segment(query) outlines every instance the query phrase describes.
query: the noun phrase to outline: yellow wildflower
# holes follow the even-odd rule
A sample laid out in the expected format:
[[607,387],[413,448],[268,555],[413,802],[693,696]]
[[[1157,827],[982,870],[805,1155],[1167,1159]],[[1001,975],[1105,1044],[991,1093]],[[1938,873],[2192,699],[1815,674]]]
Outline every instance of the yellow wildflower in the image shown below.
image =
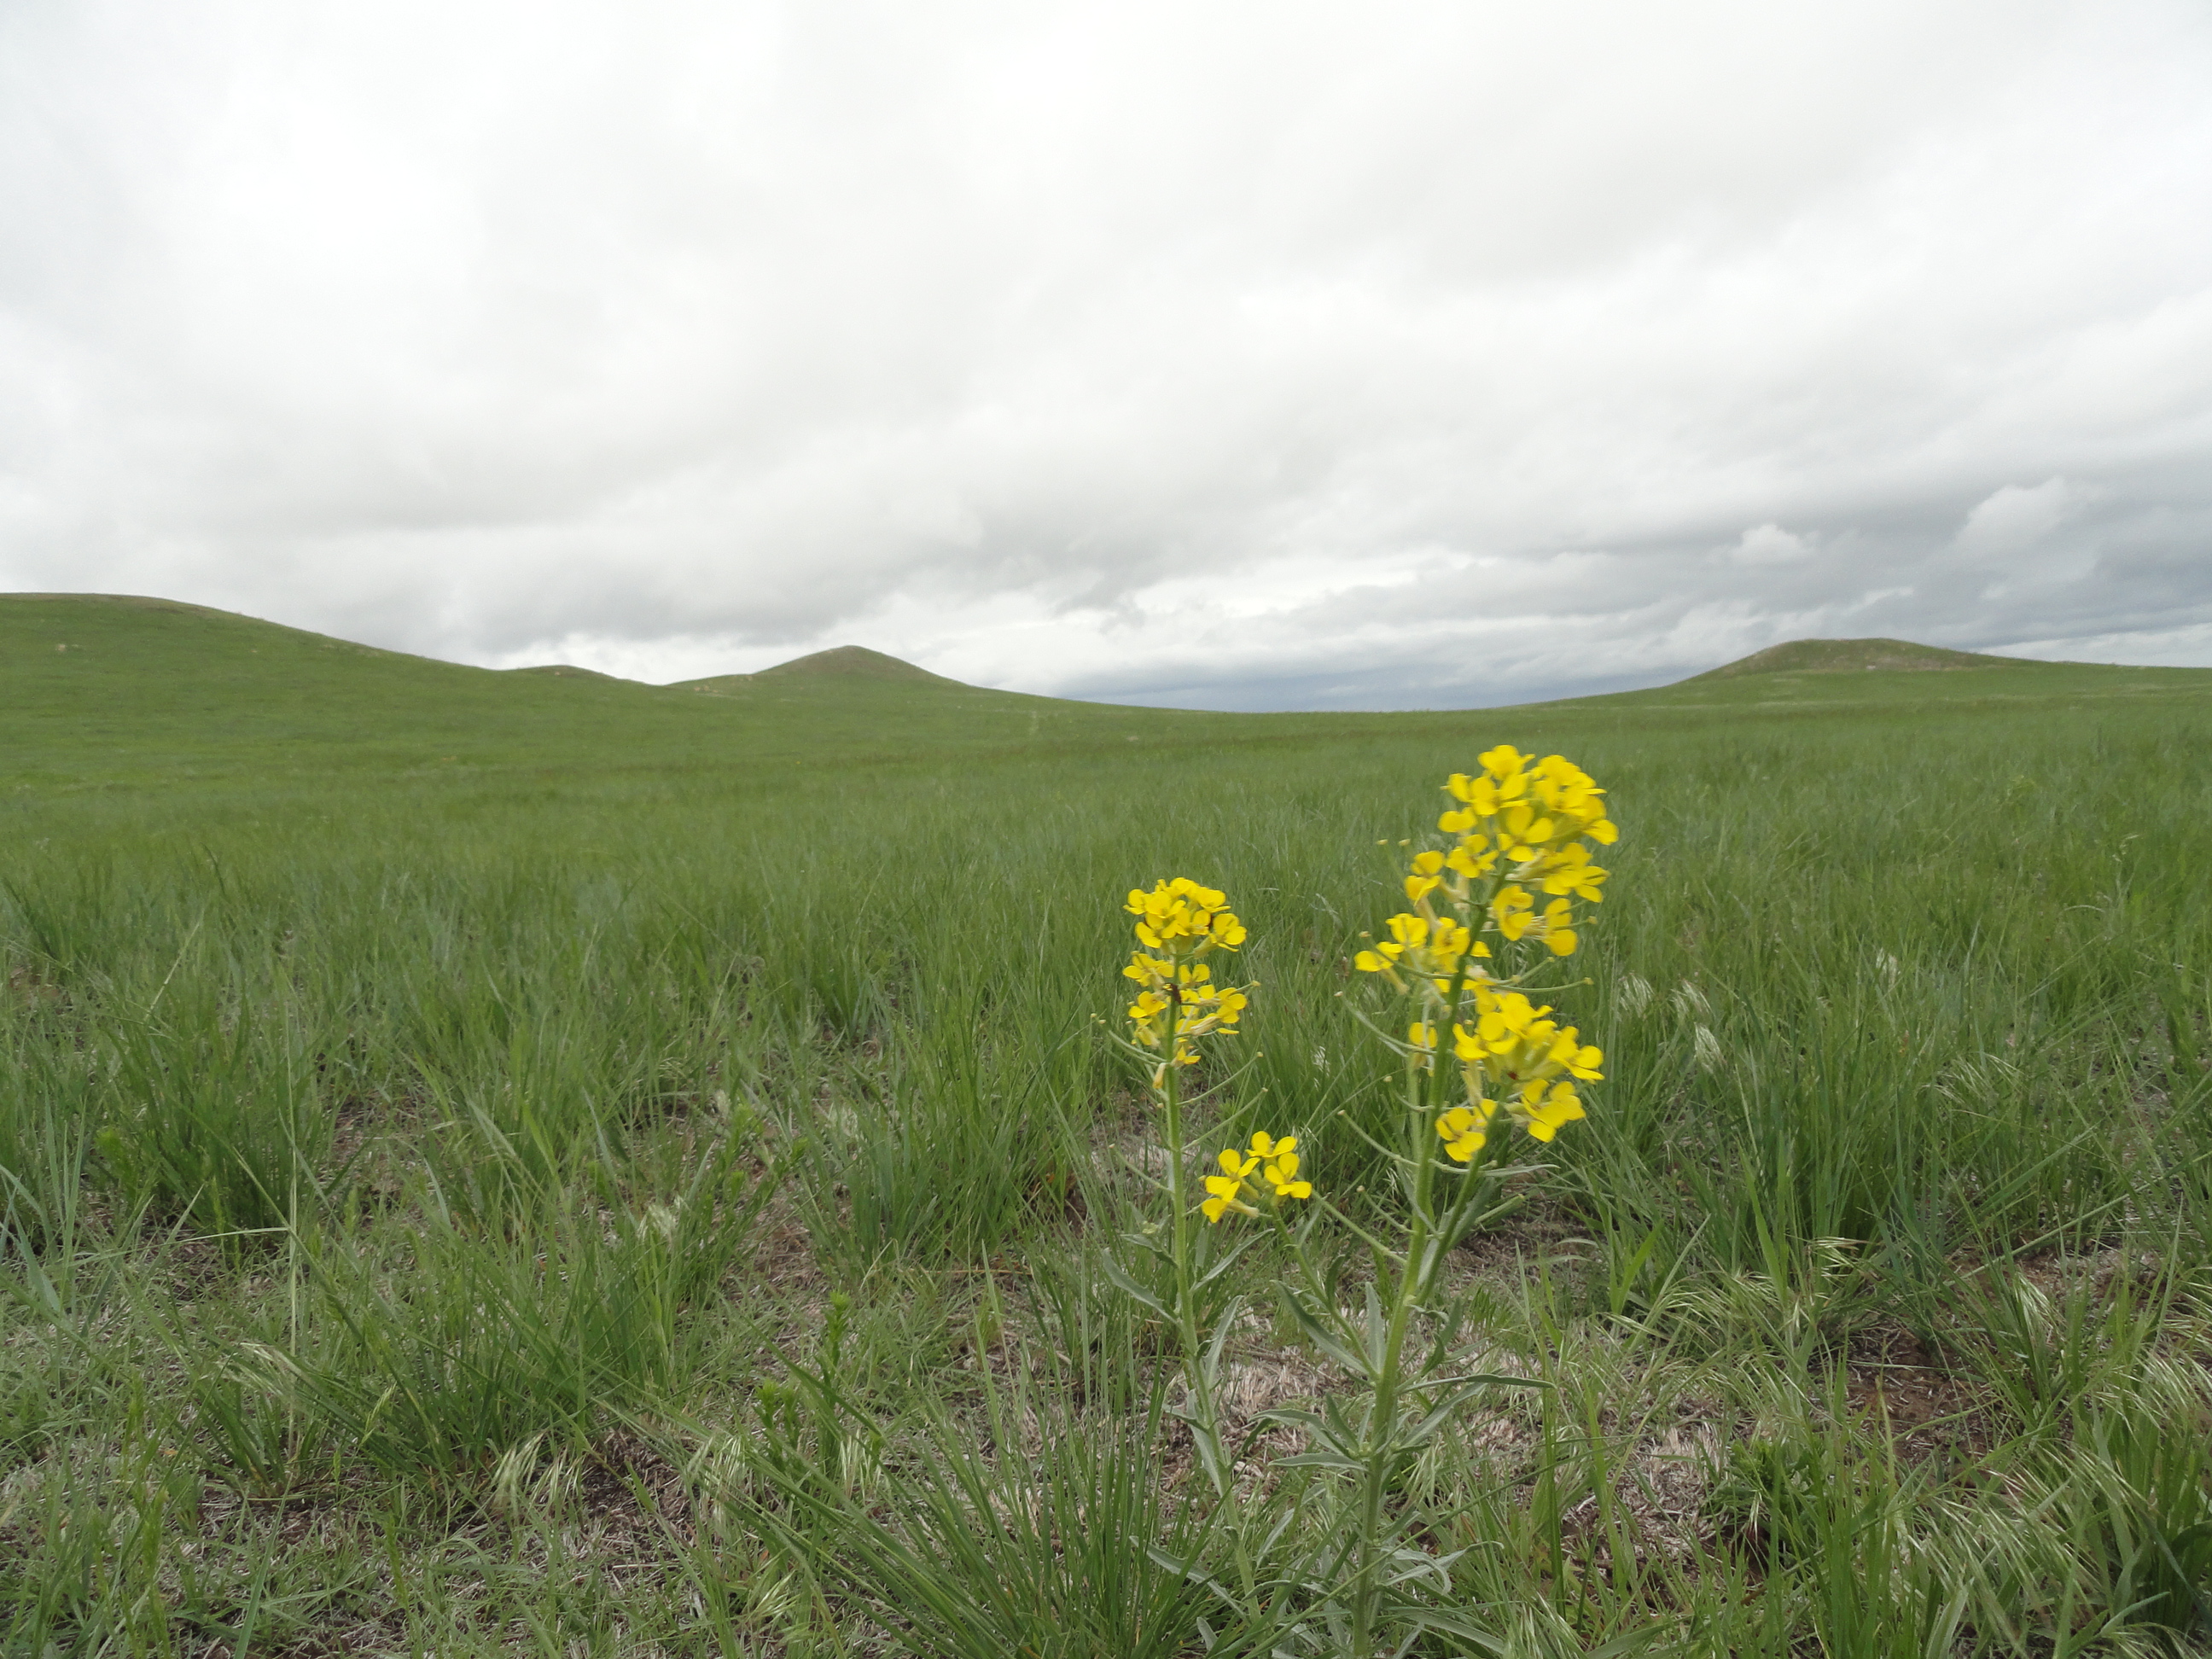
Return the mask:
[[1487,836],[1476,833],[1468,836],[1444,857],[1444,865],[1456,874],[1470,879],[1486,876],[1495,867],[1499,857],[1498,850],[1492,848]]
[[1234,950],[1249,936],[1243,922],[1228,908],[1224,894],[1182,877],[1131,890],[1124,908],[1139,918],[1134,929],[1142,948],[1121,971],[1141,988],[1127,1011],[1134,1042],[1164,1056],[1152,1079],[1155,1089],[1164,1085],[1166,1065],[1196,1065],[1195,1039],[1237,1027],[1250,988],[1215,985],[1210,967],[1196,959],[1216,949]]
[[[1436,821],[1441,843],[1410,848],[1401,884],[1408,908],[1353,957],[1354,969],[1379,975],[1405,998],[1403,1051],[1410,1060],[1409,1097],[1425,1109],[1447,1159],[1474,1167],[1490,1143],[1501,1113],[1541,1142],[1585,1115],[1578,1085],[1602,1078],[1603,1054],[1514,984],[1537,971],[1525,959],[1532,946],[1560,959],[1575,955],[1582,940],[1583,908],[1603,902],[1609,872],[1596,861],[1598,850],[1620,838],[1607,813],[1606,793],[1589,775],[1559,754],[1537,757],[1504,743],[1482,751],[1474,772],[1451,774],[1443,787],[1448,798]],[[1448,1032],[1465,1100],[1444,1109],[1431,1099],[1428,1082]]]
[[1560,956],[1572,953],[1576,944],[1571,908],[1534,916],[1527,888],[1535,884],[1548,897],[1601,902],[1606,872],[1592,861],[1585,840],[1610,844],[1619,831],[1605,816],[1603,793],[1586,774],[1559,755],[1535,762],[1510,745],[1498,745],[1481,756],[1481,774],[1453,774],[1443,787],[1459,805],[1446,810],[1438,818],[1438,829],[1458,838],[1435,871],[1423,872],[1419,862],[1406,887],[1417,902],[1447,879],[1438,870],[1459,879],[1450,896],[1462,908],[1474,901],[1470,884],[1505,863],[1512,877],[1510,886],[1493,899],[1490,922],[1509,940],[1531,935]]
[[1550,1142],[1563,1124],[1583,1118],[1585,1115],[1571,1083],[1561,1082],[1553,1085],[1547,1092],[1540,1092],[1536,1097],[1522,1102],[1516,1113],[1529,1134],[1540,1141]]
[[1521,992],[1485,993],[1478,997],[1479,1015],[1472,1030],[1463,1024],[1454,1024],[1454,1054],[1462,1063],[1470,1099],[1480,1100],[1491,1088],[1505,1097],[1509,1109],[1537,1139],[1549,1140],[1561,1125],[1585,1115],[1569,1079],[1601,1080],[1603,1054],[1595,1046],[1581,1044],[1576,1027],[1561,1027],[1549,1018],[1551,1007],[1534,1005]]
[[1518,940],[1535,921],[1531,896],[1520,886],[1509,884],[1502,888],[1492,902],[1491,915],[1493,925],[1503,937],[1509,940]]
[[1540,913],[1536,910],[1533,896],[1518,884],[1509,884],[1501,888],[1490,905],[1492,920],[1500,934],[1510,941],[1528,937],[1546,945],[1557,956],[1572,955],[1579,939],[1573,927],[1572,902],[1564,898],[1552,900]]
[[1405,878],[1404,888],[1408,902],[1416,903],[1443,884],[1437,873],[1444,866],[1446,854],[1431,849],[1416,855],[1412,861],[1412,872]]
[[1209,1223],[1218,1224],[1231,1209],[1241,1214],[1255,1215],[1259,1212],[1243,1197],[1247,1184],[1241,1177],[1208,1176],[1203,1183],[1211,1196],[1201,1201],[1200,1209]]
[[1191,1042],[1224,1030],[1234,1030],[1249,1002],[1248,988],[1215,986],[1205,965],[1174,964],[1139,954],[1123,972],[1146,987],[1127,1009],[1134,1041],[1146,1048],[1162,1050],[1174,1039],[1176,1064],[1194,1065],[1198,1058]]
[[1609,872],[1592,863],[1587,848],[1578,842],[1555,849],[1544,856],[1538,873],[1543,890],[1552,896],[1574,895],[1593,903],[1602,901],[1601,887]]
[[1252,1179],[1255,1170],[1278,1204],[1285,1198],[1304,1199],[1312,1196],[1311,1182],[1297,1178],[1300,1163],[1296,1136],[1277,1139],[1264,1132],[1255,1132],[1248,1150],[1224,1149],[1218,1158],[1221,1174],[1206,1177],[1204,1185],[1210,1196],[1199,1206],[1209,1222],[1218,1224],[1228,1212],[1257,1215],[1254,1202],[1260,1194]]
[[1463,958],[1489,957],[1488,946],[1474,938],[1468,927],[1449,918],[1435,919],[1403,912],[1389,919],[1387,925],[1394,937],[1354,956],[1354,967],[1363,971],[1382,973],[1401,989],[1405,983],[1396,970],[1402,967],[1421,978],[1442,981],[1441,989],[1459,973]]
[[1138,918],[1134,930],[1139,941],[1152,950],[1164,950],[1178,957],[1198,955],[1212,948],[1235,949],[1249,936],[1242,921],[1229,909],[1224,894],[1182,877],[1158,881],[1151,890],[1132,889],[1123,908]]
[[[1303,1199],[1310,1197],[1313,1190],[1310,1182],[1297,1178],[1301,1164],[1295,1137],[1285,1137],[1273,1145],[1260,1172],[1278,1200],[1286,1197]],[[1257,1148],[1264,1137],[1255,1135],[1254,1145]]]
[[1497,1109],[1495,1102],[1480,1097],[1474,1106],[1455,1106],[1440,1115],[1435,1125],[1437,1134],[1445,1141],[1445,1153],[1457,1162],[1468,1164],[1486,1142],[1486,1126]]

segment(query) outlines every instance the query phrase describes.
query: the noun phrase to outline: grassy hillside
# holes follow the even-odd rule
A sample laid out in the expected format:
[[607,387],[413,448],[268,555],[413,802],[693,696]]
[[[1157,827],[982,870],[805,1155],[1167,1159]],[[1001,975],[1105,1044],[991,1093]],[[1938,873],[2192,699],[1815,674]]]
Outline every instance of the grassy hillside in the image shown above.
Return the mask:
[[[932,765],[942,758],[1158,746],[1458,741],[1468,732],[1695,729],[1705,713],[1916,718],[1939,705],[2075,710],[2203,695],[2212,670],[2131,669],[1972,658],[1888,641],[1798,641],[1667,688],[1501,713],[1225,715],[1075,702],[970,687],[857,647],[818,653],[763,672],[652,687],[562,665],[501,673],[376,649],[217,611],[158,599],[0,594],[0,707],[5,707],[5,765],[20,786],[198,778],[319,786],[334,774],[413,782],[514,774],[583,783],[630,773],[771,775],[790,766]],[[1861,668],[1862,647],[1984,665],[1968,675]]]
[[735,691],[762,678],[855,678],[899,682],[913,686],[929,685],[967,690],[975,690],[881,653],[848,645],[811,653],[775,665],[756,675],[722,676],[678,683],[686,688],[708,691]]
[[21,778],[52,782],[211,775],[319,781],[332,773],[416,779],[444,768],[594,777],[632,769],[722,771],[793,763],[900,760],[921,744],[933,751],[1019,748],[1037,740],[1112,741],[1217,730],[1214,718],[1068,703],[969,688],[917,670],[889,674],[877,663],[804,659],[775,672],[660,689],[563,666],[501,673],[374,649],[231,614],[159,600],[87,596],[0,595],[0,706],[6,708],[7,766]]
[[275,778],[306,772],[385,772],[477,761],[551,757],[574,743],[612,747],[621,729],[642,724],[651,741],[680,748],[684,734],[646,689],[616,681],[495,673],[367,647],[238,616],[162,601],[80,596],[0,595],[0,699],[4,699],[10,768],[54,781],[251,769]]
[[1778,647],[1672,685],[1611,699],[1584,699],[1586,706],[1620,702],[1647,711],[1705,708],[1766,711],[1869,710],[1877,708],[2080,708],[2201,695],[2212,683],[2212,670],[2050,663],[1948,652],[1890,641],[1804,641]]
[[1698,676],[1697,679],[1724,679],[1759,674],[1953,671],[2016,666],[2018,659],[1947,649],[1888,638],[1808,639],[1781,643]]
[[694,689],[454,668],[180,606],[11,597],[0,620],[0,1650],[45,1653],[1194,1654],[1328,1651],[1344,1482],[1290,1457],[1312,1431],[1261,1413],[1366,1397],[1276,1299],[1293,1261],[1267,1226],[1199,1228],[1248,1249],[1214,1281],[1230,1426],[1247,1444],[1233,1502],[1215,1500],[1179,1419],[1182,1336],[1157,1310],[1164,1160],[1142,1069],[1119,1049],[1131,886],[1182,873],[1226,888],[1251,934],[1222,975],[1257,983],[1242,1030],[1200,1067],[1193,1170],[1260,1128],[1299,1135],[1316,1195],[1311,1238],[1356,1310],[1406,1200],[1386,1146],[1403,1116],[1402,1015],[1352,960],[1404,902],[1399,846],[1435,825],[1443,778],[1500,740],[1587,767],[1622,829],[1605,900],[1542,994],[1606,1053],[1587,1115],[1547,1147],[1518,1136],[1518,1206],[1461,1243],[1416,1334],[1445,1367],[1542,1385],[1471,1394],[1382,1494],[1418,1607],[1482,1634],[1419,1638],[1416,1654],[2197,1651],[2212,1592],[2212,673],[2010,663],[1958,672],[1790,667],[1566,704],[1425,715],[1204,715],[1061,703],[901,676],[792,671]]

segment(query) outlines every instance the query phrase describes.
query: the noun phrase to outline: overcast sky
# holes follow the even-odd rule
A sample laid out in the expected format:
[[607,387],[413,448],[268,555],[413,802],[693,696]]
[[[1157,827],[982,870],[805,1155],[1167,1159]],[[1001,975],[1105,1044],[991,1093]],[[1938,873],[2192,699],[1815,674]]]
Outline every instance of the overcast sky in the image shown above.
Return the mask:
[[2212,665],[2212,6],[2161,3],[1269,3],[440,0],[6,0],[0,3],[0,589],[158,593],[427,654],[500,666],[562,659],[652,681],[753,669],[831,643],[866,643],[968,681],[1060,695],[1229,708],[1470,705],[1668,680],[1794,636],[1874,635],[2082,659]]

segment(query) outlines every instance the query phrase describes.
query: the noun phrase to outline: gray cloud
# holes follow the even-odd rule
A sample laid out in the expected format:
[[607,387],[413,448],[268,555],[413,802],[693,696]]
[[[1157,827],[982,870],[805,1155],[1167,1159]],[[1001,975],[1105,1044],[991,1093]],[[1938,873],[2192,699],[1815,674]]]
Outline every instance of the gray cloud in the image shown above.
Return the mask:
[[1887,633],[1975,647],[2212,663],[2212,21],[2186,4],[1872,6],[1819,15],[1748,4],[1507,6],[554,5],[465,0],[359,8],[27,2],[0,14],[0,586],[156,592],[469,661],[573,660],[653,679],[746,668],[851,638],[967,678],[1042,691],[1234,706],[1449,704],[1655,681],[1803,633]]

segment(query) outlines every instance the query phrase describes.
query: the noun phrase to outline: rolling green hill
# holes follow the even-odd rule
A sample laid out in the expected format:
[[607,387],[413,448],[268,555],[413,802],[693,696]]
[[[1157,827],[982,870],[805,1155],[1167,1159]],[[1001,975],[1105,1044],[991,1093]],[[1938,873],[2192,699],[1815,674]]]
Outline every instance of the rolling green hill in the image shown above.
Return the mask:
[[2035,663],[1941,651],[1893,641],[1806,641],[1776,647],[1668,688],[1504,710],[1413,714],[1224,714],[1095,704],[974,688],[862,647],[838,647],[761,672],[653,687],[564,665],[500,672],[386,651],[219,611],[155,598],[0,594],[0,767],[20,781],[113,781],[133,776],[405,776],[519,769],[541,775],[928,763],[930,757],[1231,744],[1292,744],[1429,735],[1448,742],[1471,730],[1607,726],[1720,714],[1909,711],[1936,705],[2087,705],[2212,692],[2212,671]]
[[1836,641],[1807,640],[1781,645],[1667,686],[1554,706],[1632,708],[1651,713],[1698,709],[1780,712],[1911,710],[2027,705],[2089,706],[2179,695],[2185,698],[2212,695],[2212,669],[2128,666],[2041,661],[1953,652],[1888,640]]
[[1760,651],[1696,677],[1692,680],[1730,678],[1746,675],[1774,673],[1946,671],[2018,666],[2020,659],[1945,649],[1887,637],[1843,640],[1807,639],[1785,642]]
[[831,651],[762,673],[662,689],[563,665],[499,672],[368,647],[219,611],[148,599],[22,594],[0,596],[0,770],[54,781],[161,775],[421,775],[447,769],[518,768],[567,774],[608,769],[753,768],[797,762],[892,763],[916,753],[1021,749],[1038,742],[1100,743],[1214,734],[1230,717],[1110,708],[971,688],[870,652]]
[[894,657],[863,647],[845,646],[811,653],[751,674],[713,677],[678,683],[680,688],[708,692],[732,692],[769,678],[850,678],[891,681],[915,686],[928,685],[970,691],[977,689],[935,674]]

